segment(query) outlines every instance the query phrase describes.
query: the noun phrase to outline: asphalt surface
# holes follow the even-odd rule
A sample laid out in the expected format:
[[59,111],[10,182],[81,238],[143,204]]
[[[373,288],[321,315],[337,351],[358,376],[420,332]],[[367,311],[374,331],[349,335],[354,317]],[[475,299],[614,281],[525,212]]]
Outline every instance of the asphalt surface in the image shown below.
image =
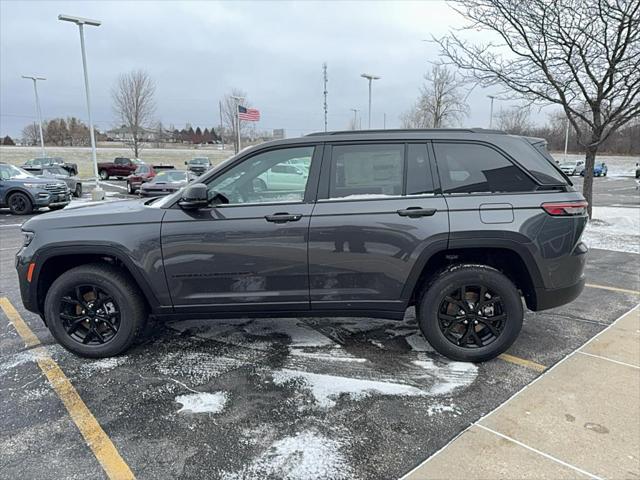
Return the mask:
[[[0,213],[0,297],[7,297],[55,359],[137,478],[398,478],[435,452],[465,428],[540,375],[540,366],[550,367],[638,303],[637,294],[590,287],[572,304],[540,313],[526,312],[522,333],[509,352],[512,360],[498,359],[477,365],[452,362],[434,353],[419,334],[411,310],[402,322],[337,318],[212,321],[188,321],[154,326],[142,343],[122,357],[95,361],[80,359],[57,346],[39,317],[22,309],[13,258],[21,243],[20,225],[26,218]],[[0,313],[0,478],[106,478],[102,468],[52,388],[6,316]],[[592,249],[586,269],[589,283],[628,290],[639,290],[639,255]],[[596,205],[640,205],[634,180],[627,178],[596,179]],[[119,198],[118,189],[110,186],[111,198]],[[192,412],[204,406],[209,412]]]

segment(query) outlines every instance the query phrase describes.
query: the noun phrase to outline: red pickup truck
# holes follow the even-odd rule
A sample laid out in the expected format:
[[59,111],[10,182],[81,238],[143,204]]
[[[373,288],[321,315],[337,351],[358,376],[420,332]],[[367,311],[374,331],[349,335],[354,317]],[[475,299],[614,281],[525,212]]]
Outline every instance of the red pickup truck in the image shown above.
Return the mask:
[[112,176],[121,179],[130,175],[138,168],[138,166],[145,163],[138,159],[133,159],[122,157],[116,157],[113,162],[102,162],[98,163],[98,171],[99,175],[102,180],[107,180]]

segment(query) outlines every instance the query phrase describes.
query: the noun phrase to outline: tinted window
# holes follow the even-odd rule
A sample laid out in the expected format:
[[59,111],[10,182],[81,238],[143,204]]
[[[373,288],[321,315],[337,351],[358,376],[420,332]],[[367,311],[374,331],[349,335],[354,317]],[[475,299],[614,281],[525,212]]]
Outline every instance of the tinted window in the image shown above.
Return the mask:
[[339,198],[376,195],[383,196],[402,195],[404,156],[404,145],[398,144],[370,144],[368,145],[359,145],[333,146],[332,153],[331,175],[329,189],[329,198]]
[[210,182],[208,186],[209,198],[213,198],[216,193],[221,193],[228,199],[230,204],[247,203],[298,202],[303,200],[308,178],[308,171],[293,166],[288,163],[293,159],[302,159],[310,164],[315,147],[310,146],[274,150],[257,154],[243,161]]
[[409,144],[407,148],[407,176],[406,195],[414,195],[426,193],[433,193],[434,189],[433,179],[428,157],[426,144]]
[[458,144],[434,143],[436,155],[443,191],[449,193],[498,192],[516,192],[531,191],[535,189],[535,184],[523,171],[494,149],[483,145],[475,144]]

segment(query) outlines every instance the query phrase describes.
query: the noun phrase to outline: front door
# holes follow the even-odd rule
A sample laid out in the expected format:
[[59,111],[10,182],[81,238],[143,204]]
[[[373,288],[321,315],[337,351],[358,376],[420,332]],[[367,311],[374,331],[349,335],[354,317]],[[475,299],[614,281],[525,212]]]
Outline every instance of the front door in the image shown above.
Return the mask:
[[312,310],[360,309],[366,311],[404,311],[411,292],[406,286],[420,263],[432,253],[447,246],[449,225],[447,205],[438,188],[427,142],[419,143],[378,143],[338,144],[326,146],[318,195],[318,201],[311,220],[309,246],[310,293]]
[[167,210],[162,227],[162,247],[167,282],[176,311],[246,311],[266,309],[273,310],[309,310],[307,243],[309,222],[312,211],[311,190],[315,193],[316,185],[309,181],[309,172],[301,172],[296,182],[290,182],[285,190],[282,184],[271,185],[268,180],[279,167],[293,158],[306,157],[311,163],[315,151],[322,149],[311,145],[275,149],[259,152],[232,164],[203,181],[208,185],[209,198],[217,205],[196,211],[183,210],[176,206]]

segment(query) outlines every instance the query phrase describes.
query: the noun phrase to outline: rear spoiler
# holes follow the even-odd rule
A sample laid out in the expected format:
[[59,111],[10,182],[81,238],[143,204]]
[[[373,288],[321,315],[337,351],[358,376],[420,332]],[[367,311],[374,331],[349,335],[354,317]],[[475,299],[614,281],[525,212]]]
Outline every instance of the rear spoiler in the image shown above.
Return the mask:
[[152,167],[153,168],[157,170],[166,169],[175,169],[175,167],[174,165],[162,164],[153,164]]

